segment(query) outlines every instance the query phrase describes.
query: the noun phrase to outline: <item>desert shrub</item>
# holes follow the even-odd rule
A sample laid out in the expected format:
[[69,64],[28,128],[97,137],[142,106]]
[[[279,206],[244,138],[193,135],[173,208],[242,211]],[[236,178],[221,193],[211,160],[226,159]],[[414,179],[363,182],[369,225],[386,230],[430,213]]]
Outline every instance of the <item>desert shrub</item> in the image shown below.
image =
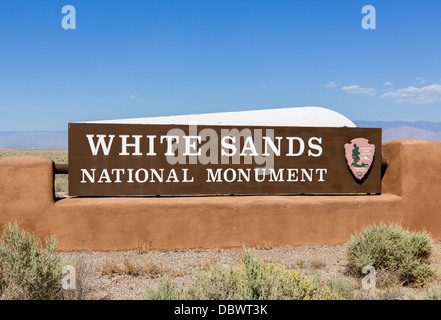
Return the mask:
[[280,265],[266,264],[259,258],[254,250],[244,248],[241,262],[231,266],[219,264],[212,266],[209,270],[200,272],[195,277],[193,281],[186,287],[181,284],[173,284],[169,278],[162,279],[157,288],[147,288],[144,299],[164,299],[168,300],[175,299],[222,300],[243,300],[258,300],[263,299],[268,300],[277,299],[316,300],[339,299],[338,294],[326,285],[320,286],[315,279],[304,276],[300,271],[290,270]]
[[0,299],[53,299],[57,293],[61,289],[62,269],[62,261],[60,256],[54,252],[57,245],[54,237],[50,237],[45,240],[45,249],[40,241],[35,239],[33,235],[19,229],[18,224],[9,224],[1,236],[0,251]]
[[177,300],[188,299],[186,295],[185,289],[183,285],[178,283],[173,283],[168,275],[160,278],[159,284],[157,288],[152,288],[148,287],[142,298],[150,300]]
[[356,293],[354,286],[350,281],[345,278],[341,276],[336,276],[332,278],[327,282],[328,287],[335,291],[341,297],[345,299],[350,300],[355,299]]
[[382,223],[366,227],[359,235],[353,235],[347,244],[346,253],[349,262],[348,266],[349,270],[362,277],[362,268],[369,265],[374,266],[379,276],[388,275],[384,277],[388,282],[393,277],[401,283],[405,284],[424,285],[430,282],[433,278],[434,274],[434,270],[430,263],[433,241],[427,232],[413,232],[403,229],[399,224],[394,224],[386,225]]

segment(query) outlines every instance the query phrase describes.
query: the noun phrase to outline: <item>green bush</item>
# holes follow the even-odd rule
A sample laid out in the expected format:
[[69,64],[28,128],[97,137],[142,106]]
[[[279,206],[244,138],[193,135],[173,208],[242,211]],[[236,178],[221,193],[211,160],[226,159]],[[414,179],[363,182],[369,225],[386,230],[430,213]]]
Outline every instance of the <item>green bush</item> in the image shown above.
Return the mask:
[[53,299],[57,293],[61,289],[62,269],[62,260],[54,251],[56,248],[56,242],[54,237],[47,238],[45,241],[45,249],[40,241],[36,241],[33,235],[20,230],[17,224],[9,224],[1,237],[0,250],[0,299]]
[[341,276],[335,276],[329,280],[327,284],[329,288],[330,288],[336,292],[337,292],[339,296],[345,299],[350,300],[355,299],[356,294],[354,285],[348,280]]
[[147,287],[147,289],[142,298],[150,300],[179,300],[186,299],[186,294],[185,289],[183,285],[179,284],[172,283],[170,278],[167,274],[167,276],[161,278],[158,287],[155,289]]
[[369,265],[374,266],[379,275],[383,274],[394,277],[403,284],[425,285],[433,279],[434,274],[434,270],[430,263],[430,258],[432,251],[433,241],[427,232],[412,232],[408,230],[404,230],[400,225],[394,224],[386,225],[382,223],[366,227],[361,234],[353,236],[347,244],[346,253],[349,263],[349,269],[362,277],[362,268]]
[[169,278],[163,278],[157,288],[147,288],[144,299],[159,299],[163,300],[184,299],[213,300],[260,300],[285,299],[308,300],[334,300],[339,298],[337,293],[325,285],[320,287],[314,278],[310,279],[305,276],[299,271],[289,270],[280,265],[266,264],[259,258],[254,250],[244,248],[241,263],[230,266],[218,264],[207,271],[200,272],[186,288],[181,284],[173,284]]

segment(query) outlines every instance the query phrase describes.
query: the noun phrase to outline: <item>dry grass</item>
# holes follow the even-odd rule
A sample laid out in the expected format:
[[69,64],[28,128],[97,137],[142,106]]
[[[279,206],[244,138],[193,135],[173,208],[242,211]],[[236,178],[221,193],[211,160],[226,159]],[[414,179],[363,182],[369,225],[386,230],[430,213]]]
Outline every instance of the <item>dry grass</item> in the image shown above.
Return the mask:
[[[42,156],[47,157],[51,159],[56,163],[68,163],[68,148],[52,148],[50,149],[0,149],[0,159],[5,157],[16,156],[29,155]],[[55,196],[60,198],[68,195],[68,174],[56,174],[54,184]]]
[[404,294],[401,287],[399,286],[394,285],[386,288],[385,289],[385,290],[380,292],[378,298],[380,300],[401,300],[404,298]]
[[75,269],[75,281],[76,289],[68,289],[66,290],[62,289],[58,295],[56,299],[65,300],[85,300],[89,299],[89,295],[92,290],[91,277],[91,273],[92,271],[90,266],[87,262],[87,257],[84,253],[71,264]]
[[376,286],[379,288],[384,289],[388,289],[392,287],[403,286],[403,282],[401,281],[400,280],[399,275],[394,271],[382,269],[376,271]]
[[136,277],[141,276],[145,277],[156,278],[163,275],[168,275],[172,277],[178,277],[182,275],[181,273],[174,269],[168,267],[161,261],[155,262],[151,260],[147,257],[140,261],[136,261],[132,259],[126,258],[121,261],[114,259],[107,258],[101,266],[100,271],[102,275],[111,277],[115,275],[126,275]]
[[209,257],[196,265],[196,270],[203,271],[209,270],[211,268],[215,265],[220,261],[220,258],[218,254],[216,254],[209,256]]
[[302,269],[305,268],[306,263],[305,260],[301,259],[298,259],[296,262],[296,263],[298,267],[298,268]]
[[0,149],[0,158],[12,156],[32,155],[48,157],[57,163],[68,163],[68,148],[49,148],[47,149]]
[[150,241],[147,245],[146,243],[142,243],[138,241],[137,247],[136,250],[139,254],[145,254],[153,250],[152,243],[152,241]]
[[314,256],[310,261],[310,265],[312,269],[322,269],[326,267],[326,263],[318,257],[316,256]]
[[[327,263],[322,259],[316,255],[306,256],[295,260],[287,261],[281,257],[273,257],[263,258],[264,263],[269,263],[278,264],[282,265],[288,269],[296,270],[301,269],[310,273],[314,273],[320,270],[325,270],[327,267]],[[260,249],[263,250],[272,250],[270,249]]]
[[260,250],[268,250],[272,249],[272,247],[271,243],[265,241],[258,243],[255,247],[255,249]]

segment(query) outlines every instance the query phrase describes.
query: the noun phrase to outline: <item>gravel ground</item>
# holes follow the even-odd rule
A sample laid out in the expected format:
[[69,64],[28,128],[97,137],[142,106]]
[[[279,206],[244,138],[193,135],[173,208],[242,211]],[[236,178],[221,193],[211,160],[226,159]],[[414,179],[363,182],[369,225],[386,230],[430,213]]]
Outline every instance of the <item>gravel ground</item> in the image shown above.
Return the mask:
[[[74,265],[77,271],[77,278],[83,278],[85,285],[80,285],[86,292],[82,298],[89,299],[140,299],[147,286],[157,286],[161,275],[168,275],[175,281],[189,283],[196,272],[207,269],[216,263],[231,264],[239,261],[242,249],[203,249],[172,251],[151,251],[141,252],[137,251],[115,252],[76,252],[60,253],[66,263]],[[256,248],[263,260],[267,262],[279,263],[291,269],[300,269],[309,276],[316,276],[322,283],[337,276],[343,277],[353,283],[354,287],[359,289],[360,285],[357,280],[345,275],[345,266],[346,262],[344,253],[345,249],[344,244],[335,246],[312,246]],[[379,291],[369,297],[371,298],[394,299],[406,299],[409,295],[416,294],[419,290],[399,287],[392,291]],[[441,256],[441,241],[435,245],[435,257]],[[438,257],[435,262],[438,274],[438,280],[441,273],[441,262]]]

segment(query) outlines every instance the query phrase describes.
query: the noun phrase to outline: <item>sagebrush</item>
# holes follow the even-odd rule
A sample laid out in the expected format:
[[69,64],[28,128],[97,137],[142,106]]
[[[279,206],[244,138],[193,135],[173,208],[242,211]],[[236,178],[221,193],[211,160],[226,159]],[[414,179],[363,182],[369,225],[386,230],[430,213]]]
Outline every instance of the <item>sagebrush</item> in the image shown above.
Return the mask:
[[410,284],[415,285],[426,285],[432,281],[434,274],[434,269],[430,262],[432,252],[433,242],[432,238],[426,231],[418,232],[414,232],[404,229],[398,224],[392,224],[388,225],[382,223],[366,227],[360,234],[352,236],[350,240],[347,244],[346,253],[349,262],[348,266],[349,270],[362,277],[362,270],[364,266],[374,266],[381,280],[386,283],[397,281],[404,285]]
[[0,251],[0,299],[36,299],[40,300],[45,299],[53,299],[57,293],[61,289],[62,271],[62,261],[60,256],[55,251],[57,244],[54,237],[46,238],[44,247],[39,240],[37,241],[33,235],[19,229],[18,225],[16,224],[9,224],[1,236]]

